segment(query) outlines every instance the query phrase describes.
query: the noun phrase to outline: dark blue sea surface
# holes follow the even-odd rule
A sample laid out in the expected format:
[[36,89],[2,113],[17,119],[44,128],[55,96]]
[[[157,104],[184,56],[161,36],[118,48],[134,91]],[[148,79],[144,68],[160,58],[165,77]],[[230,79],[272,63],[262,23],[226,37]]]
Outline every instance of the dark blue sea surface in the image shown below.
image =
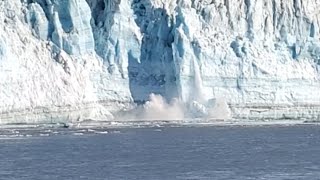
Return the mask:
[[302,126],[251,126],[247,127],[237,126],[215,127],[169,127],[147,128],[93,129],[2,129],[0,143],[0,179],[13,180],[19,179],[40,180],[77,180],[86,179],[90,180],[121,179],[147,179],[154,180],[177,179],[267,179],[320,179],[320,126],[314,125],[304,125]]

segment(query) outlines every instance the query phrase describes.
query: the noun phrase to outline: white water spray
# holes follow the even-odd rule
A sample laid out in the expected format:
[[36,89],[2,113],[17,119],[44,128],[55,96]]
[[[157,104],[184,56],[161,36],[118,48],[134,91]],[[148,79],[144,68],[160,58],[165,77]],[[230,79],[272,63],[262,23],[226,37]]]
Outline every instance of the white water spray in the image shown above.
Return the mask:
[[171,103],[167,103],[165,99],[160,95],[151,94],[149,98],[151,99],[145,103],[142,117],[143,119],[152,120],[183,120],[184,116],[184,112],[182,104],[176,99],[173,99]]
[[232,114],[230,109],[229,106],[224,98],[217,98],[216,100],[215,98],[214,106],[210,108],[208,108],[208,118],[211,119],[218,119],[223,120],[230,119],[232,118]]

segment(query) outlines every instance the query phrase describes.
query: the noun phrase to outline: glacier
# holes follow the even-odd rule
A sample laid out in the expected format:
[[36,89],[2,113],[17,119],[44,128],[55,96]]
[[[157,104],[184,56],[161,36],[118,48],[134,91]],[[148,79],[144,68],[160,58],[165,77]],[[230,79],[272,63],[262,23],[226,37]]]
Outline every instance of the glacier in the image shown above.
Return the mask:
[[149,100],[150,94],[159,94],[168,102],[181,101],[195,117],[212,114],[214,118],[216,113],[230,114],[229,118],[258,120],[265,119],[320,119],[320,1],[315,0],[184,0],[3,0],[0,3],[0,123],[33,123],[76,122],[88,119],[103,120],[113,120],[119,113],[131,110]]

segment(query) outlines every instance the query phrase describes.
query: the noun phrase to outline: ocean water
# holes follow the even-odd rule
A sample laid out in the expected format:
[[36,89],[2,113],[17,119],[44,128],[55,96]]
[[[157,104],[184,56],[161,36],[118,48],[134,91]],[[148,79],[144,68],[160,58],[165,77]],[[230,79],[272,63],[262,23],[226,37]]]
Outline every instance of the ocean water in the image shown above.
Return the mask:
[[320,179],[320,126],[314,125],[302,125],[298,126],[230,126],[208,127],[172,127],[101,129],[24,128],[0,129],[0,179],[11,180],[21,179],[40,180],[75,180],[86,179],[90,180],[121,179],[148,179],[152,180],[179,179],[263,179],[267,180],[272,179]]

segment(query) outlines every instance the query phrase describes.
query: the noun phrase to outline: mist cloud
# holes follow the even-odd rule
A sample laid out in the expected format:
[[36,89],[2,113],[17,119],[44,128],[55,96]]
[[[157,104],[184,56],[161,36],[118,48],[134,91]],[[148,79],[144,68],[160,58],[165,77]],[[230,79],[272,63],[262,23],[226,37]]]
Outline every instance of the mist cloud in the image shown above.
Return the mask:
[[223,120],[231,118],[231,111],[225,99],[223,98],[212,99],[204,104],[194,101],[189,104],[184,103],[175,98],[169,102],[164,98],[160,95],[154,94],[150,94],[149,99],[145,104],[137,107],[131,110],[120,113],[116,118],[116,120],[129,121],[127,120],[140,121],[150,121],[175,120],[183,120],[186,118],[196,118],[213,119]]

